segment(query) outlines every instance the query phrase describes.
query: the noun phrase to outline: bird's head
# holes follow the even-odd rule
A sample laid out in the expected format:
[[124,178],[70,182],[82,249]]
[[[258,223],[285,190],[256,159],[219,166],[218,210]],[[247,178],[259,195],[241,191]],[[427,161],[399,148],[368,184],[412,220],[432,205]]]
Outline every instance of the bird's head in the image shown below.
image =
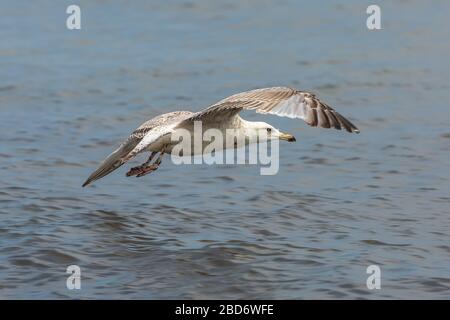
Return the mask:
[[256,134],[261,137],[267,136],[268,141],[269,140],[278,139],[287,141],[291,142],[295,142],[296,140],[294,136],[290,134],[286,133],[284,133],[275,128],[271,125],[267,123],[263,122],[251,122],[251,125],[248,127],[249,131],[253,131],[253,133],[248,132],[250,133],[247,134],[252,135]]

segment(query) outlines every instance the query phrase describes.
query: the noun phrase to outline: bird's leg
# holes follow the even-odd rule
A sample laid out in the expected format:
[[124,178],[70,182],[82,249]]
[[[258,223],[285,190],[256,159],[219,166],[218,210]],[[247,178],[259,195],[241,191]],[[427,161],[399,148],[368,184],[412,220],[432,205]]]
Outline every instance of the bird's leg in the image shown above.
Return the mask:
[[149,158],[148,159],[142,166],[147,165],[151,162],[154,157],[158,152],[154,152],[156,151],[152,152]]
[[163,157],[165,153],[166,147],[167,146],[163,146],[163,147],[160,151],[160,153],[158,157],[154,162],[155,163],[145,166],[147,167],[142,168],[142,172],[141,172],[135,176],[137,177],[141,177],[150,173],[158,169],[158,168],[161,163]]
[[141,173],[144,168],[148,166],[154,157],[157,153],[158,152],[152,152],[150,156],[147,161],[143,164],[139,166],[131,168],[127,173],[126,175],[129,176],[137,175],[137,174]]
[[159,166],[162,160],[162,158],[165,152],[166,146],[164,146],[159,152],[160,153],[157,159],[152,163],[151,162],[155,156],[158,152],[153,152],[151,154],[149,158],[145,163],[140,166],[131,168],[126,174],[128,177],[131,176],[141,177],[156,170]]

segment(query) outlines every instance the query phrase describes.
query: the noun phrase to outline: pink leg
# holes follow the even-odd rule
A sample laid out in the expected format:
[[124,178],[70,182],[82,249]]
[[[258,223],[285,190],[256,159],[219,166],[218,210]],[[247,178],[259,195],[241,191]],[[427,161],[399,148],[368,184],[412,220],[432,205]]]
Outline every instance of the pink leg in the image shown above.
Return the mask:
[[131,168],[126,174],[128,177],[131,176],[141,177],[150,173],[158,169],[165,151],[165,147],[163,147],[158,157],[154,162],[155,163],[150,163],[151,161],[157,153],[158,152],[152,152],[152,153],[149,158],[145,163],[140,166]]

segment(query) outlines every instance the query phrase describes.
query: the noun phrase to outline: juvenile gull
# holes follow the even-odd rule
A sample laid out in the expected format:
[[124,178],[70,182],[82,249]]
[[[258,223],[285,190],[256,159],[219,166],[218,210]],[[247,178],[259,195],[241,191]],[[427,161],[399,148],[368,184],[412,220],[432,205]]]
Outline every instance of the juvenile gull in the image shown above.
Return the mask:
[[[158,168],[165,153],[171,153],[172,149],[177,142],[171,142],[171,134],[177,129],[182,128],[193,132],[193,121],[202,121],[203,131],[214,127],[225,133],[225,129],[237,129],[239,134],[248,136],[259,130],[265,130],[271,139],[279,139],[291,142],[295,141],[295,137],[289,134],[281,132],[267,123],[246,121],[239,116],[239,112],[243,110],[254,110],[258,113],[265,114],[273,114],[278,116],[303,119],[308,125],[315,127],[343,129],[351,133],[359,133],[358,129],[347,119],[326,104],[322,102],[311,93],[286,87],[271,87],[239,93],[226,98],[201,111],[195,113],[187,111],[177,111],[163,114],[149,120],[136,129],[122,144],[101,163],[98,169],[94,171],[84,183],[83,187],[107,175],[140,153],[146,151],[151,152],[149,159],[143,164],[128,171],[127,176],[135,176],[140,177],[152,172]],[[156,155],[159,156],[152,162]]]

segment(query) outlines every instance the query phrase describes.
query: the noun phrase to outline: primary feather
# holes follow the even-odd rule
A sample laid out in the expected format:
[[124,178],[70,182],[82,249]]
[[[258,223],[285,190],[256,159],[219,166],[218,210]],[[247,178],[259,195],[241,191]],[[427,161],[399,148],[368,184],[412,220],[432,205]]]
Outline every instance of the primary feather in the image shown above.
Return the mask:
[[321,101],[312,93],[285,87],[272,87],[238,93],[223,99],[200,112],[179,111],[167,113],[156,117],[146,122],[136,129],[121,146],[112,153],[100,164],[99,168],[92,173],[83,185],[83,187],[107,175],[134,157],[139,153],[146,150],[155,151],[155,145],[165,139],[161,139],[177,128],[182,127],[191,128],[192,121],[202,121],[210,125],[226,126],[232,124],[241,124],[246,122],[238,121],[234,122],[229,120],[240,119],[237,114],[243,110],[254,110],[258,113],[275,115],[285,117],[302,119],[310,126],[326,128],[344,129],[349,132],[359,133],[359,129],[350,121],[325,103]]
[[100,179],[115,170],[142,151],[150,144],[155,141],[160,137],[170,131],[172,125],[192,114],[192,112],[184,111],[177,111],[160,115],[147,121],[140,126],[113,152],[105,159],[101,163],[98,168],[94,171],[82,185],[84,187],[96,180]]

